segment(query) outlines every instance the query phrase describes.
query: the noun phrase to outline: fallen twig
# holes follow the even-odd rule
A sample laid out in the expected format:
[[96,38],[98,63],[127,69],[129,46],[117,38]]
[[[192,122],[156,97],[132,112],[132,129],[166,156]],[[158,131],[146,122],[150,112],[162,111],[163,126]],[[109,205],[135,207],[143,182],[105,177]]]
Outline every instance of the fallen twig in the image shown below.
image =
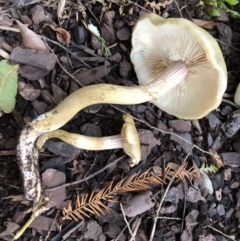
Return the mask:
[[158,221],[160,210],[162,206],[162,205],[167,193],[169,190],[173,182],[177,176],[181,171],[181,170],[189,155],[191,154],[193,148],[194,148],[193,146],[185,158],[178,170],[169,182],[169,183],[162,197],[161,198],[159,205],[154,218],[153,223],[153,224],[150,237],[149,241],[152,241],[155,233],[157,221]]

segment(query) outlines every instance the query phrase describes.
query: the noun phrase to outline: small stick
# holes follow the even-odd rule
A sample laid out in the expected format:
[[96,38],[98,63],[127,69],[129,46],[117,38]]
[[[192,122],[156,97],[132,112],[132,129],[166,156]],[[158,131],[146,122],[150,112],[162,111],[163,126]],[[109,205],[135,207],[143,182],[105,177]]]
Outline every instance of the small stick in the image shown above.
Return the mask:
[[233,241],[235,241],[235,239],[230,236],[225,234],[219,230],[212,227],[213,226],[207,225],[206,228],[209,228],[213,230],[227,238]]
[[123,209],[122,203],[120,203],[120,207],[123,215],[124,220],[128,228],[129,232],[130,233],[132,238],[134,237],[134,235],[127,220],[126,217],[125,213]]
[[66,240],[70,235],[72,233],[79,228],[84,224],[84,221],[80,221],[82,222],[79,222],[76,226],[71,229],[65,234],[62,236],[62,240]]
[[54,44],[60,47],[70,54],[71,55],[82,63],[86,68],[90,69],[91,67],[80,58],[68,49],[64,47],[64,46],[59,43],[48,38],[44,36],[42,36],[38,35],[43,39],[45,39],[45,40]]
[[171,217],[161,216],[159,217],[158,218],[158,219],[162,219],[171,220],[183,220],[181,218],[175,217]]
[[20,32],[20,29],[19,29],[15,27],[1,26],[0,24],[0,29],[3,30],[15,32]]
[[164,193],[164,194],[161,199],[157,210],[156,213],[155,217],[154,217],[152,229],[149,241],[152,241],[155,233],[156,227],[156,226],[158,219],[161,207],[162,207],[162,205],[167,193],[169,190],[172,184],[179,172],[180,169],[181,171],[181,168],[186,161],[188,157],[192,151],[194,147],[192,147],[185,158],[175,175],[173,176],[168,185]]
[[[70,77],[74,80],[82,87],[84,86],[81,82],[80,83],[78,79],[77,79],[63,67],[58,58],[57,57],[57,62],[64,72]],[[45,39],[44,37],[43,40],[50,52],[54,53],[54,51],[50,48]]]
[[143,218],[137,218],[136,224],[134,228],[133,235],[129,241],[135,241],[135,238],[138,230],[141,223],[141,219]]
[[176,0],[174,0],[174,2],[176,6],[181,17],[182,19],[183,17],[181,10],[183,9],[180,9],[178,4]]
[[0,156],[5,156],[12,155],[16,155],[16,150],[0,150]]
[[[127,226],[128,225],[126,225],[115,239],[114,241],[118,241],[118,240],[124,232],[126,230]],[[130,224],[134,219],[136,217],[132,217],[129,221],[128,223]]]
[[181,230],[181,234],[183,232],[184,220],[186,209],[186,191],[185,184],[187,183],[183,182],[182,183],[184,194],[184,204],[182,217]]
[[58,210],[56,215],[55,216],[54,221],[53,221],[49,230],[44,240],[45,241],[47,241],[50,235],[51,231],[51,230],[53,226],[56,222],[58,215],[59,217],[60,210]]
[[111,166],[116,164],[119,161],[123,159],[126,155],[122,155],[122,156],[118,158],[114,161],[106,165],[101,169],[92,174],[87,177],[70,183],[64,184],[60,186],[54,188],[46,189],[48,191],[52,191],[63,188],[74,185],[84,182],[88,180],[102,172]]

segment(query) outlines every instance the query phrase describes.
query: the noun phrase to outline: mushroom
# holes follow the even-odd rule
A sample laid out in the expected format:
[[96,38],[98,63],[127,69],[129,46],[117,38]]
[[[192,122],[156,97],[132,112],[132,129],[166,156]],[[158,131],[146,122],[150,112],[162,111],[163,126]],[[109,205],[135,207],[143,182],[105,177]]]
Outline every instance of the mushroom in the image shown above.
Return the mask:
[[187,66],[182,62],[177,62],[169,66],[159,80],[159,86],[154,83],[150,83],[145,87],[139,86],[131,87],[119,86],[108,84],[102,84],[87,86],[80,89],[74,92],[67,97],[58,105],[50,111],[37,117],[36,119],[26,125],[20,134],[17,146],[17,153],[19,169],[22,174],[24,194],[27,199],[36,202],[39,200],[42,195],[42,190],[38,182],[39,178],[38,167],[38,156],[34,148],[34,145],[37,138],[44,133],[56,130],[62,126],[67,122],[79,111],[87,106],[99,103],[103,103],[122,104],[126,105],[131,104],[136,104],[150,101],[157,98],[157,92],[162,93],[164,92],[164,84],[166,79],[170,82],[183,81],[187,74]]
[[235,104],[238,104],[236,105],[240,106],[240,83],[239,83],[236,89],[234,96],[234,100]]
[[168,113],[184,119],[198,119],[205,116],[214,109],[218,107],[222,100],[222,97],[226,89],[227,83],[227,72],[225,62],[218,44],[214,38],[207,32],[193,23],[185,19],[172,18],[166,19],[160,17],[154,14],[145,14],[135,26],[132,37],[132,42],[133,48],[131,54],[131,60],[134,66],[138,79],[140,85],[145,86],[152,82],[157,80],[163,71],[173,62],[182,61],[187,65],[188,70],[188,74],[186,78],[173,88],[169,85],[170,89],[163,87],[167,92],[151,102],[164,111]]
[[132,37],[132,45],[131,58],[138,78],[141,85],[132,87],[128,87],[105,84],[101,84],[84,87],[74,92],[63,100],[60,104],[50,111],[41,115],[31,122],[27,124],[20,135],[17,147],[17,153],[21,174],[22,172],[25,197],[29,200],[33,200],[35,205],[39,204],[43,198],[41,186],[35,176],[39,176],[38,165],[38,161],[35,157],[34,145],[37,137],[44,133],[58,129],[71,119],[76,113],[87,106],[99,103],[106,103],[128,105],[133,104],[137,104],[149,101],[169,113],[178,117],[188,119],[196,119],[201,118],[220,104],[222,96],[226,88],[227,81],[226,68],[221,51],[215,39],[207,32],[188,20],[180,19],[165,19],[153,14],[145,14],[137,23],[134,29]]
[[78,148],[89,150],[106,150],[110,149],[123,148],[125,153],[132,158],[131,166],[134,166],[138,164],[141,158],[141,152],[139,135],[135,126],[133,118],[130,114],[124,114],[123,118],[125,122],[121,130],[121,133],[117,135],[105,137],[92,137],[78,134],[70,133],[66,131],[62,130],[57,130],[45,133],[40,136],[37,140],[35,145],[36,151],[40,151],[46,141],[47,140],[54,137],[60,139],[65,142]]

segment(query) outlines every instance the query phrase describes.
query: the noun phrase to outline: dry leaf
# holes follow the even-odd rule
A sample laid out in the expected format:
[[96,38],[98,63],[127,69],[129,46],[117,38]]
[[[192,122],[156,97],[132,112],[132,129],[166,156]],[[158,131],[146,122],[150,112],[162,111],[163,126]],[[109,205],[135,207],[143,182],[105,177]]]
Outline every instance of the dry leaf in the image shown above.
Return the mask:
[[166,6],[170,5],[173,1],[174,0],[164,0],[166,1],[156,3],[156,1],[151,1],[153,2],[147,1],[146,2],[144,6],[146,8],[148,6],[149,6],[153,9],[152,10],[154,13],[159,12],[159,13],[161,12],[160,9],[161,7],[166,8]]
[[49,27],[56,32],[56,36],[58,41],[63,44],[69,45],[70,41],[70,35],[66,30],[61,28],[57,28],[54,24],[45,24],[44,27],[48,27],[47,26]]
[[[141,174],[134,174],[126,178],[122,179],[114,185],[112,181],[107,187],[106,187],[97,192],[98,193],[93,192],[90,194],[78,196],[75,203],[75,208],[70,203],[67,208],[64,208],[63,211],[64,219],[75,220],[89,218],[89,213],[95,214],[99,216],[106,211],[111,211],[110,207],[105,205],[105,201],[108,200],[108,202],[116,202],[115,196],[119,193],[148,190],[152,185],[164,184],[163,173],[159,171],[159,176],[154,173],[152,168],[151,168]],[[194,168],[186,169],[187,163],[181,165],[177,172],[172,169],[172,163],[168,163],[165,169],[164,177],[166,181],[171,180],[173,176],[181,180],[185,178],[192,180],[196,178],[196,172]]]
[[58,2],[57,15],[60,19],[61,18],[65,7],[66,1],[67,0],[60,0],[59,4]]
[[22,39],[22,43],[23,47],[32,49],[41,50],[49,52],[48,48],[47,47],[41,38],[31,30],[29,29],[23,24],[17,20],[16,21],[17,23],[21,33]]
[[6,42],[2,42],[2,47],[9,52],[12,52],[13,48],[8,44]]
[[191,19],[194,21],[192,22],[199,26],[207,29],[212,29],[218,24],[212,21],[209,21],[197,19]]
[[66,30],[61,28],[54,29],[55,33],[56,31],[57,39],[58,41],[63,44],[69,45],[70,41],[70,35]]
[[0,56],[4,58],[5,59],[9,59],[9,54],[5,51],[1,49],[0,50]]
[[209,149],[209,151],[212,155],[210,156],[215,165],[219,168],[223,167],[224,165],[224,164],[220,156],[215,150]]

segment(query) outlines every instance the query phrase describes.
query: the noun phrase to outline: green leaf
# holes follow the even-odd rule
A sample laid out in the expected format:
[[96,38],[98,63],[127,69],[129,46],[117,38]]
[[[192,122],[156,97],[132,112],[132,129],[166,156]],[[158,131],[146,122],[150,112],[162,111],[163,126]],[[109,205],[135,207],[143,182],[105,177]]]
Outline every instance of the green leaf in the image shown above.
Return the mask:
[[4,111],[5,113],[9,113],[14,109],[16,101],[15,97],[17,93],[17,81],[18,77],[17,73],[18,69],[18,65],[10,65],[8,61],[9,60],[4,60],[0,62],[0,111]]
[[206,5],[213,6],[217,7],[218,5],[217,1],[211,0],[206,0],[204,1]]
[[220,16],[220,12],[216,9],[212,8],[214,9],[210,9],[208,12],[210,16],[216,17]]
[[228,14],[235,18],[240,18],[240,13],[236,11],[232,10],[229,9],[223,1],[222,3],[222,0],[221,1],[220,3],[219,1],[219,7],[220,7],[225,10]]
[[228,10],[225,11],[230,14],[232,17],[236,18],[240,18],[240,13],[239,12],[228,9]]
[[218,167],[212,164],[211,164],[208,166],[204,163],[199,170],[200,170],[201,173],[215,173],[219,170]]
[[228,4],[233,6],[234,5],[238,4],[240,2],[237,0],[224,0],[224,2],[228,3]]

